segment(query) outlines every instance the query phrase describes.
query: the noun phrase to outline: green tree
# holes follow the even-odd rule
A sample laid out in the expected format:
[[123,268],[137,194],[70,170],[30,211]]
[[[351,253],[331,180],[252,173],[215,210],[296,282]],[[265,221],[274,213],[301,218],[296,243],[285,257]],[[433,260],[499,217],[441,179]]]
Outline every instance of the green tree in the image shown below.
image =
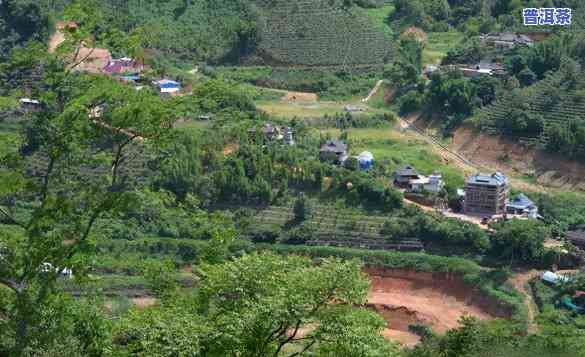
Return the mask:
[[546,239],[550,238],[551,232],[549,228],[543,224],[537,221],[512,219],[512,220],[501,224],[496,228],[496,232],[492,239],[492,245],[493,251],[499,258],[509,261],[511,265],[515,263],[521,263],[525,264],[538,263],[544,254],[544,243]]
[[147,287],[158,297],[163,297],[174,292],[178,288],[178,283],[176,279],[176,270],[174,264],[169,261],[158,261],[156,262],[151,262],[144,268],[144,276],[147,282]]
[[[48,332],[42,325],[43,312],[55,293],[55,285],[62,269],[71,267],[76,275],[84,275],[86,257],[92,252],[94,237],[92,233],[96,223],[107,212],[114,213],[124,211],[133,200],[133,171],[124,169],[133,162],[137,150],[163,139],[174,117],[172,108],[147,91],[140,93],[106,78],[88,76],[73,72],[83,60],[77,57],[78,49],[88,41],[96,27],[92,10],[75,3],[66,14],[66,18],[73,19],[78,16],[79,29],[67,35],[56,56],[40,52],[34,46],[19,53],[8,69],[36,74],[27,80],[34,95],[42,101],[43,109],[30,120],[21,157],[10,156],[3,158],[0,173],[2,182],[10,182],[0,191],[0,213],[6,222],[18,229],[13,236],[0,235],[0,245],[6,250],[0,261],[0,282],[11,291],[13,301],[7,315],[12,355],[19,356],[25,354],[32,347],[42,349],[42,336]],[[43,161],[42,168],[30,178],[25,163],[34,159]],[[14,207],[18,200],[27,200],[31,205],[26,215],[15,215]],[[74,55],[66,55],[68,48]]]
[[517,77],[519,81],[522,86],[527,86],[531,85],[537,81],[537,77],[535,73],[531,70],[528,68],[526,68],[522,70],[517,74]]
[[354,306],[365,303],[369,284],[361,270],[360,265],[354,261],[345,261],[326,259],[316,266],[308,258],[293,256],[284,257],[270,254],[252,254],[218,265],[203,265],[199,272],[198,293],[193,297],[188,296],[142,313],[137,312],[121,325],[117,339],[123,341],[134,354],[159,356],[194,355],[231,356],[296,356],[305,352],[325,356],[399,356],[396,348],[379,335],[385,324],[379,315]]
[[301,222],[305,221],[310,215],[311,214],[310,203],[304,194],[301,194],[295,201],[293,209],[294,217],[296,221]]

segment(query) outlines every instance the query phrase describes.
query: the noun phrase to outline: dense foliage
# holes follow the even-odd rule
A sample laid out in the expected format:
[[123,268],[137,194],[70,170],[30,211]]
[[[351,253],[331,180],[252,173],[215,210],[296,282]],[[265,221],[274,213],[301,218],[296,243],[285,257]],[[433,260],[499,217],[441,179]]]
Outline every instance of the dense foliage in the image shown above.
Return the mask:
[[[286,352],[289,345],[296,345],[299,351],[311,351],[321,356],[357,355],[370,356],[384,355],[389,356],[397,355],[396,349],[379,334],[384,325],[380,317],[364,309],[355,309],[350,305],[365,303],[368,284],[355,261],[324,260],[320,266],[314,266],[309,259],[298,257],[283,258],[268,254],[252,254],[233,261],[218,265],[203,265],[199,272],[201,280],[195,295],[170,300],[161,307],[131,314],[118,328],[116,340],[132,353],[162,356],[172,356],[178,354],[223,356],[228,355],[257,356],[280,355],[294,356],[294,352]],[[334,299],[338,304],[332,305],[327,303]]]
[[[403,194],[392,185],[392,170],[414,159],[428,173],[440,162],[414,142],[396,142],[386,136],[393,114],[364,117],[350,113],[308,121],[271,118],[255,109],[252,85],[312,91],[329,98],[361,96],[380,78],[382,68],[357,74],[354,67],[381,65],[396,56],[382,71],[386,80],[394,85],[402,114],[427,109],[442,115],[445,130],[453,129],[480,108],[501,100],[500,91],[523,87],[511,93],[503,118],[488,118],[499,131],[530,137],[548,134],[548,148],[576,158],[582,156],[583,126],[579,116],[550,124],[550,117],[533,112],[539,100],[554,112],[562,107],[580,108],[583,86],[579,78],[583,39],[577,34],[560,34],[537,46],[513,51],[506,64],[511,76],[504,80],[485,76],[469,79],[454,71],[438,72],[426,80],[421,76],[426,40],[417,29],[395,38],[400,47],[390,53],[391,42],[363,16],[367,11],[392,8],[391,24],[395,29],[414,25],[442,31],[454,27],[470,35],[517,26],[519,1],[386,1],[368,0],[283,2],[279,0],[107,1],[52,1],[5,0],[0,3],[0,105],[2,143],[0,147],[0,355],[45,356],[178,356],[399,356],[399,349],[380,335],[386,324],[380,316],[362,307],[366,301],[369,284],[362,271],[364,265],[438,273],[464,281],[474,292],[497,305],[511,320],[483,323],[464,317],[459,328],[437,337],[427,327],[414,327],[423,337],[422,345],[402,353],[410,357],[566,355],[577,356],[583,351],[583,319],[553,310],[546,296],[537,295],[543,323],[538,335],[526,338],[527,313],[523,298],[510,284],[510,272],[500,266],[549,267],[551,253],[545,249],[544,240],[585,224],[585,203],[579,195],[535,195],[545,222],[514,220],[483,228],[406,205]],[[70,54],[84,46],[103,46],[120,55],[147,57],[158,70],[145,76],[162,75],[173,66],[263,60],[276,64],[332,65],[336,70],[201,67],[198,73],[171,69],[189,82],[189,94],[165,99],[146,86],[140,91],[104,76],[80,73]],[[367,148],[377,153],[374,168],[362,171],[353,157],[343,166],[319,160],[319,147],[334,136],[347,141],[351,156]],[[46,46],[26,41],[46,39],[53,19],[75,20],[79,28],[65,33],[65,43],[53,54],[47,54]],[[477,42],[466,42],[447,56],[447,61],[473,62],[484,54]],[[445,169],[446,191],[422,197],[442,202],[451,199],[463,176]],[[293,128],[295,145],[287,145],[263,132],[266,123]],[[40,100],[35,111],[18,110],[18,98],[25,95]],[[130,296],[153,298],[151,307],[131,309]],[[567,295],[583,289],[582,276],[560,289]],[[550,81],[561,86],[542,89],[536,101],[525,105],[526,98]],[[425,250],[425,254],[387,251],[395,248]],[[351,128],[365,128],[370,141],[353,133]],[[363,250],[323,246],[328,244],[373,249]],[[555,5],[578,5],[556,0]],[[388,155],[388,147],[401,153]]]

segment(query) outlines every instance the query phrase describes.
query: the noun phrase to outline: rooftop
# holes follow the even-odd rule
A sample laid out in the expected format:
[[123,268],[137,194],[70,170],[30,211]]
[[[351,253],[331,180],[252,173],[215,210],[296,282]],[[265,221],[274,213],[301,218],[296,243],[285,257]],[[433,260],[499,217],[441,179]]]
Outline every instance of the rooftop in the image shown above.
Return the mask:
[[533,201],[528,198],[527,196],[522,193],[521,193],[516,196],[508,201],[508,206],[512,206],[511,207],[523,209],[531,207],[535,205]]
[[402,167],[397,170],[396,171],[396,175],[399,176],[418,176],[418,173],[414,167],[408,165]]
[[39,104],[41,103],[37,100],[32,99],[28,98],[21,98],[19,101],[24,104]]
[[508,180],[506,176],[499,172],[497,172],[491,175],[479,173],[475,175],[468,178],[467,180],[467,184],[485,185],[494,186],[503,186],[508,184]]
[[343,152],[347,151],[347,146],[343,141],[337,140],[329,140],[321,147],[321,151],[324,152]]
[[528,36],[511,32],[505,32],[503,33],[491,33],[486,35],[482,35],[481,38],[493,41],[512,42],[529,44],[533,42]]
[[568,239],[572,240],[576,240],[585,241],[585,228],[583,229],[570,231],[566,233]]

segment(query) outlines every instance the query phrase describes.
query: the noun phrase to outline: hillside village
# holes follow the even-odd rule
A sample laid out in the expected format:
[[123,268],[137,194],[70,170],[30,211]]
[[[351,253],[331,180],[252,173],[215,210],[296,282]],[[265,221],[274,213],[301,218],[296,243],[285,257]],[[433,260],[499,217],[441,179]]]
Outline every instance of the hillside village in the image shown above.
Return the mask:
[[[390,357],[585,356],[585,195],[583,186],[585,135],[584,4],[570,0],[546,2],[419,0],[341,1],[227,0],[95,2],[0,0],[0,356],[386,356]],[[461,132],[482,143],[460,145]],[[540,179],[546,174],[567,185],[557,185]]]

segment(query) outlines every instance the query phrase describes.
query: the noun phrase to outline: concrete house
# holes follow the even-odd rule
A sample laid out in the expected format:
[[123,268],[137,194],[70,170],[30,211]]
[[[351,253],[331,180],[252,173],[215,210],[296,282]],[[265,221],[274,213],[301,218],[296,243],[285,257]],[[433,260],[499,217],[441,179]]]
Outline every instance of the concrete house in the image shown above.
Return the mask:
[[294,132],[292,128],[288,127],[284,127],[286,128],[283,128],[283,142],[285,145],[294,146],[295,144],[294,136]]
[[325,161],[339,163],[343,163],[347,159],[348,155],[348,149],[347,145],[343,141],[337,140],[329,140],[321,147],[319,156],[322,161]]
[[575,246],[581,249],[585,249],[585,228],[581,229],[580,229],[567,232],[567,239]]
[[484,45],[494,47],[498,49],[512,49],[518,46],[527,46],[531,47],[534,45],[534,41],[529,37],[525,35],[516,33],[509,32],[507,33],[492,33],[480,36],[480,40]]
[[363,107],[354,105],[349,105],[349,104],[345,106],[344,107],[344,111],[348,113],[362,112],[366,110]]
[[[265,123],[260,129],[261,134],[269,141],[282,141],[285,145],[289,145],[291,146],[295,144],[294,138],[294,134],[293,130],[289,127],[282,127],[276,126],[271,123]],[[257,132],[258,128],[252,128],[248,130],[250,135],[253,135]]]
[[20,108],[23,112],[35,112],[40,110],[41,109],[41,105],[40,101],[28,98],[22,98],[19,100]]
[[394,183],[398,186],[406,188],[410,186],[412,180],[416,180],[420,178],[420,176],[414,167],[410,166],[411,165],[407,165],[402,167],[395,171],[394,176]]
[[538,212],[538,208],[533,201],[532,201],[524,194],[520,193],[520,194],[511,199],[507,202],[506,209],[507,214],[524,216],[529,218],[536,219],[539,217]]
[[501,215],[506,212],[506,206],[509,194],[509,185],[507,177],[497,172],[491,175],[481,174],[477,174],[468,178],[465,185],[465,195],[464,210],[466,214],[473,215],[488,216]]
[[429,77],[435,72],[439,70],[439,67],[435,65],[429,64],[424,67],[423,72],[427,77]]
[[412,192],[417,193],[428,192],[433,194],[437,194],[441,192],[444,187],[444,182],[442,179],[442,175],[438,173],[434,173],[430,176],[419,175],[419,178],[411,180],[409,190]]
[[460,71],[462,72],[464,76],[469,77],[476,77],[484,75],[488,75],[490,76],[497,75],[501,75],[505,74],[505,70],[503,65],[499,63],[485,61],[481,61],[481,62],[475,65],[470,67],[468,66],[464,66],[460,67]]

